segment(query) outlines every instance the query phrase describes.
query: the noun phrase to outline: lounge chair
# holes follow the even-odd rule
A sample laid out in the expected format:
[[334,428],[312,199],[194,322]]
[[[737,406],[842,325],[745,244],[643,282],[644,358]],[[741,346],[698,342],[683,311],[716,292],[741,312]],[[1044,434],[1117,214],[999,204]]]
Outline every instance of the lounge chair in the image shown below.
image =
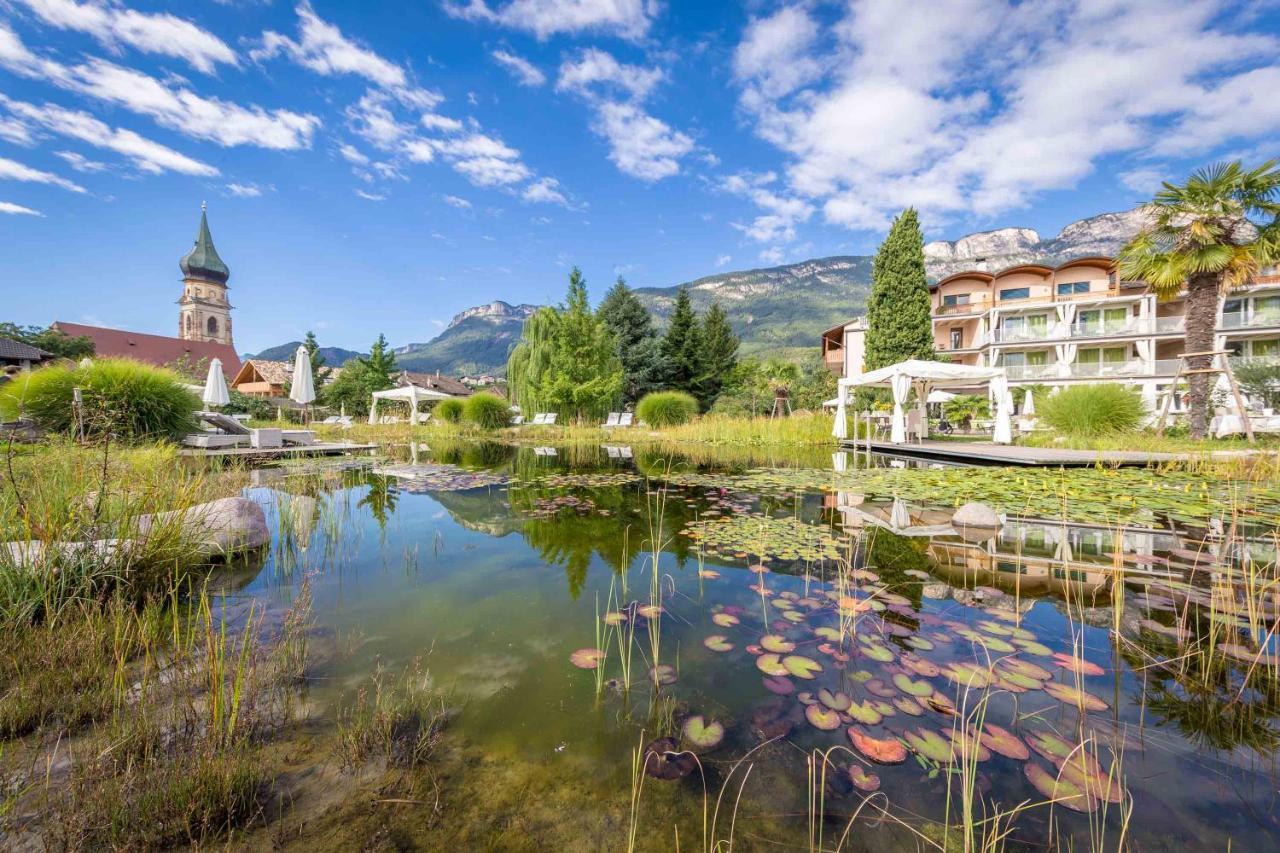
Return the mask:
[[536,413],[530,425],[554,425],[558,414],[554,412],[548,412],[544,413]]
[[634,418],[634,413],[628,412],[619,413],[620,415],[618,426],[623,427],[628,427],[633,426]]
[[515,426],[519,426],[523,425],[524,421],[523,415],[514,415],[510,421],[510,425]]
[[546,420],[544,421],[544,425],[555,425],[558,413],[554,412],[546,413]]
[[622,414],[618,412],[609,412],[606,422],[601,426],[604,428],[610,428],[618,426]]

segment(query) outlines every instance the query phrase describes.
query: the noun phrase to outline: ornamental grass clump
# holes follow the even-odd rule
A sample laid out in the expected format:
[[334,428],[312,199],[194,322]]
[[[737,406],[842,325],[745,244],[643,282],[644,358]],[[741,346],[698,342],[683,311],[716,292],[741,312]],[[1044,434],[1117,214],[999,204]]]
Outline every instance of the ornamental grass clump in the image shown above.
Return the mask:
[[[66,434],[80,431],[87,436],[111,435],[114,439],[131,442],[164,439],[176,440],[195,428],[194,413],[200,405],[200,399],[187,388],[178,374],[129,359],[98,359],[84,365],[54,364],[23,375],[0,389],[0,414],[6,418],[27,417],[46,430]],[[78,414],[74,405],[74,392],[79,387],[82,401]]]
[[666,427],[687,423],[697,415],[699,409],[697,400],[688,393],[677,391],[662,391],[648,394],[639,401],[636,410],[638,418],[653,427]]
[[441,401],[436,405],[434,414],[437,419],[444,422],[457,424],[462,421],[465,406],[463,400],[454,398]]
[[502,398],[490,393],[484,392],[471,395],[465,401],[463,407],[463,414],[466,421],[483,429],[498,429],[509,424],[511,417],[509,404]]
[[1055,395],[1046,397],[1041,405],[1040,417],[1057,432],[1076,437],[1111,435],[1135,431],[1148,413],[1138,392],[1117,384],[1096,384],[1070,387]]

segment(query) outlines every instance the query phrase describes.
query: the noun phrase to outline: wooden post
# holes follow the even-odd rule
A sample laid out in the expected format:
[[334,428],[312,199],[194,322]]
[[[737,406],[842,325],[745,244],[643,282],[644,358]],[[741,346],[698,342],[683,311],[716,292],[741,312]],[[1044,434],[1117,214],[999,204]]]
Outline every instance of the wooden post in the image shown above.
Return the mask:
[[1244,426],[1249,444],[1256,444],[1256,439],[1252,427],[1251,420],[1246,410],[1243,399],[1226,351],[1221,351],[1220,355],[1225,373]]

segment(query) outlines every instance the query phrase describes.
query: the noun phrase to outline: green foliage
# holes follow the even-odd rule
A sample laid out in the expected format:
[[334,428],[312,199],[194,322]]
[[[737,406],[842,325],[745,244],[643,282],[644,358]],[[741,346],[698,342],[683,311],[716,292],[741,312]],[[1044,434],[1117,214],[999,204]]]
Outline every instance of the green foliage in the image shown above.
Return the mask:
[[508,363],[508,380],[513,398],[526,412],[555,411],[565,419],[582,420],[599,416],[610,408],[621,395],[624,378],[623,366],[617,355],[616,342],[608,324],[589,309],[585,282],[576,266],[571,272],[565,304],[557,308],[540,308],[526,324],[522,340],[513,351]]
[[986,419],[991,417],[990,399],[984,395],[958,395],[942,404],[943,414],[948,421],[967,429],[975,419]]
[[319,400],[322,404],[332,409],[344,408],[349,415],[367,415],[370,410],[372,392],[391,388],[394,384],[392,377],[397,368],[394,354],[388,347],[384,335],[380,334],[367,358],[360,357],[348,362],[335,380],[322,386],[317,381]]
[[801,365],[787,359],[771,358],[763,361],[749,358],[741,360],[727,374],[722,391],[713,408],[714,413],[737,416],[758,416],[771,413],[776,390],[781,388],[787,389],[794,410],[820,411],[822,403],[836,395],[836,377],[810,349],[810,359]]
[[436,404],[434,408],[434,416],[438,419],[448,423],[460,423],[463,417],[464,407],[464,402],[462,399],[452,398],[451,399],[443,400]]
[[[1245,284],[1259,269],[1280,262],[1280,206],[1275,202],[1280,193],[1280,161],[1271,160],[1247,172],[1239,161],[1217,164],[1194,172],[1182,186],[1166,182],[1147,207],[1152,221],[1121,249],[1117,261],[1121,277],[1147,281],[1161,298],[1174,298],[1186,291],[1186,352],[1211,352],[1220,294]],[[1198,373],[1190,375],[1188,401],[1192,437],[1203,438],[1208,428],[1210,374]],[[1209,355],[1190,358],[1187,365],[1194,370],[1208,368]]]
[[698,414],[699,406],[697,399],[687,393],[679,391],[663,391],[649,393],[639,401],[636,408],[637,417],[652,427],[665,427],[687,423]]
[[487,392],[480,392],[466,398],[463,405],[463,415],[468,422],[485,429],[495,429],[503,427],[509,424],[511,417],[509,404],[502,398]]
[[1252,401],[1268,408],[1280,408],[1280,361],[1253,361],[1243,363],[1233,367],[1233,371],[1240,386],[1248,395]]
[[669,388],[690,392],[694,391],[703,373],[702,362],[703,351],[700,325],[693,309],[688,289],[683,287],[678,291],[675,305],[667,329],[660,346],[660,352],[663,362],[664,384]]
[[648,311],[620,276],[599,307],[597,313],[613,334],[617,345],[617,353],[623,368],[623,399],[633,403],[646,393],[659,387],[662,379],[662,366],[657,337]]
[[879,248],[873,264],[873,280],[867,308],[868,330],[866,336],[866,368],[872,370],[908,359],[931,359],[934,353],[932,325],[930,315],[931,305],[926,276],[923,251],[923,237],[915,208],[908,208],[895,219],[888,235]]
[[276,413],[274,407],[265,399],[244,394],[236,389],[229,389],[229,400],[228,404],[220,408],[222,412],[246,414],[257,420],[268,420],[274,418]]
[[696,393],[704,410],[710,409],[723,389],[725,377],[729,376],[736,365],[739,342],[730,325],[723,309],[718,301],[714,301],[703,318],[700,363],[700,375],[696,385]]
[[0,337],[9,338],[35,347],[56,356],[76,360],[95,355],[95,348],[92,339],[84,336],[71,337],[51,328],[32,325],[24,326],[4,321],[0,326]]
[[1093,436],[1129,432],[1136,430],[1148,414],[1140,396],[1136,391],[1118,384],[1102,384],[1080,385],[1069,387],[1037,404],[1039,417],[1056,431],[1073,436]]
[[394,352],[390,349],[384,335],[380,334],[371,348],[369,357],[362,360],[374,384],[383,383],[379,389],[390,387],[392,383],[392,377],[398,369]]
[[0,414],[10,418],[21,414],[34,420],[39,426],[54,432],[71,433],[76,424],[73,402],[74,389],[79,388],[82,394],[83,427],[87,435],[111,435],[120,440],[176,439],[191,431],[195,425],[193,414],[200,404],[199,398],[183,384],[181,377],[171,371],[128,359],[97,359],[85,367],[62,364],[49,365],[21,376],[0,389]]

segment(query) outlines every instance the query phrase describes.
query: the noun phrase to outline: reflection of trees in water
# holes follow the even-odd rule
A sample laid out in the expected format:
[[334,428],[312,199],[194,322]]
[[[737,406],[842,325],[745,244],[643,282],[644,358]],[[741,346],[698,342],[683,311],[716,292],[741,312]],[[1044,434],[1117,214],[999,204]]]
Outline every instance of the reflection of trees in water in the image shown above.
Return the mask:
[[380,530],[384,532],[388,518],[395,513],[400,496],[396,478],[377,474],[368,474],[365,479],[367,491],[357,504],[358,508],[367,509],[376,521]]

